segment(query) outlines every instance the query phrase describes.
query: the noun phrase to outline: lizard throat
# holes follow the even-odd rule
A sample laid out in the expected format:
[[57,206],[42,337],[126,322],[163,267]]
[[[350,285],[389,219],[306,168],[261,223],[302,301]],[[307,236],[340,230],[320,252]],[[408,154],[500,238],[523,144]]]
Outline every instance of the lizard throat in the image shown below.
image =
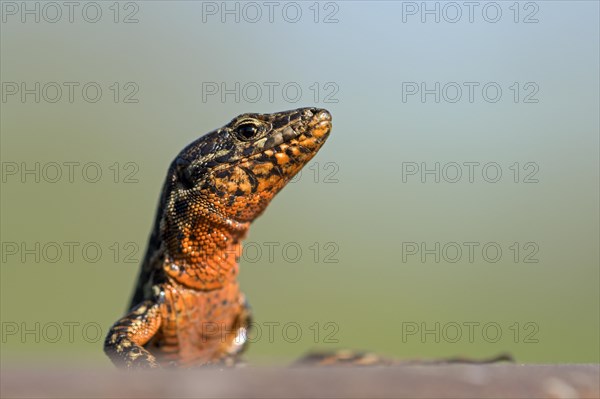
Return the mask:
[[204,220],[192,227],[183,226],[179,233],[180,239],[172,243],[168,249],[163,266],[164,270],[168,276],[177,282],[189,288],[200,290],[212,290],[221,288],[230,282],[235,281],[238,273],[238,260],[241,255],[241,241],[245,237],[250,224],[249,222],[243,223],[212,213],[208,220]]

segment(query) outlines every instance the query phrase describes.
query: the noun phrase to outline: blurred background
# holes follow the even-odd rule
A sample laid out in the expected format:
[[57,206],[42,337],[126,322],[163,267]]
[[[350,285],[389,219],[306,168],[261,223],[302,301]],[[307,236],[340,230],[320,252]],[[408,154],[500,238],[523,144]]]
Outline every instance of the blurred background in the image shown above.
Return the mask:
[[225,2],[167,1],[49,3],[1,1],[1,195],[1,364],[3,368],[62,364],[112,368],[101,349],[105,333],[128,304],[154,218],[154,212],[168,164],[183,146],[245,112],[272,112],[314,105],[332,111],[334,127],[330,140],[296,180],[281,192],[251,230],[241,264],[241,285],[254,309],[255,325],[246,359],[256,364],[287,364],[311,349],[361,348],[394,358],[485,357],[507,351],[524,363],[599,362],[599,338],[599,49],[598,2],[447,2]]

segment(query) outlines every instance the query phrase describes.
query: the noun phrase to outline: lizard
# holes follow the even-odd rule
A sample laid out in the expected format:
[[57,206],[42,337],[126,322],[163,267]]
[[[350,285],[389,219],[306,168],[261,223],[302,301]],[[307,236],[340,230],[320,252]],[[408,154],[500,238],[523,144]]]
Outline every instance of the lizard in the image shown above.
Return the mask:
[[117,321],[109,330],[104,343],[104,351],[116,366],[132,369],[174,367],[191,367],[199,365],[235,365],[246,346],[246,331],[251,322],[251,311],[237,280],[242,241],[246,236],[251,223],[261,215],[275,195],[314,157],[329,136],[332,125],[331,114],[325,109],[302,108],[270,114],[247,113],[240,115],[227,124],[197,139],[182,150],[170,164],[160,198],[157,212],[128,313]]

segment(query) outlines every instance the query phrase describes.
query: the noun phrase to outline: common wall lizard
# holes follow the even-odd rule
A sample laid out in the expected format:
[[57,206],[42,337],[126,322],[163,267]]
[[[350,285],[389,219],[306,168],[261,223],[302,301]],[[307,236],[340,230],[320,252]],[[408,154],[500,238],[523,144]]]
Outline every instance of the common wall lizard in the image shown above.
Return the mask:
[[188,367],[193,365],[234,363],[245,346],[246,327],[250,324],[250,310],[237,282],[238,266],[241,244],[252,221],[262,213],[272,199],[286,184],[318,152],[331,131],[331,116],[327,110],[312,108],[302,108],[273,114],[243,114],[233,119],[230,123],[198,139],[183,149],[170,165],[161,195],[154,225],[128,313],[111,327],[105,341],[104,350],[115,365],[130,368],[152,368],[164,366]]

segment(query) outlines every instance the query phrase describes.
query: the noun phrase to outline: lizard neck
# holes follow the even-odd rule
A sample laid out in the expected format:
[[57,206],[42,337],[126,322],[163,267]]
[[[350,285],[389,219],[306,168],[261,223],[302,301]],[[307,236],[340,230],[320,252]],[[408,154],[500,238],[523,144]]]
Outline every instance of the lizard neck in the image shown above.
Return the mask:
[[212,290],[221,288],[236,280],[238,272],[238,260],[241,254],[241,242],[248,230],[250,222],[241,223],[214,213],[211,213],[188,224],[174,226],[177,230],[176,234],[168,234],[172,239],[166,241],[166,254],[164,261],[163,268],[167,275],[180,284],[196,290]]

